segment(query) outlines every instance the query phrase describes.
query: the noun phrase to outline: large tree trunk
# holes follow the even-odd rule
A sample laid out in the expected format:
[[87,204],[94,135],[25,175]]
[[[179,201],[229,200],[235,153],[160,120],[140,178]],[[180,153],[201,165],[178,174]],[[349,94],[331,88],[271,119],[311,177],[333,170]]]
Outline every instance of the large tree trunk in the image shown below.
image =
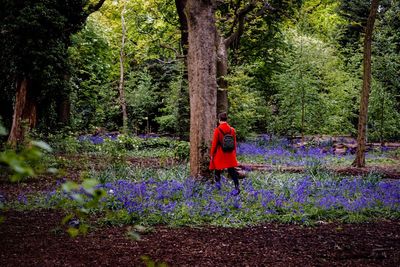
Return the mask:
[[[11,128],[10,133],[8,139],[8,143],[14,146],[19,142],[21,142],[24,138],[25,131],[24,127],[30,129],[35,127],[37,122],[37,108],[36,104],[29,96],[29,82],[27,78],[22,78],[17,80],[16,87],[16,94],[14,108],[13,119]],[[23,126],[23,121],[27,123]]]
[[364,43],[364,48],[363,71],[363,85],[361,94],[358,127],[357,148],[356,157],[353,163],[354,166],[361,167],[365,167],[366,134],[367,117],[368,111],[368,106],[371,84],[371,45],[373,30],[379,3],[379,0],[372,0],[369,16],[367,22]]
[[190,93],[190,172],[192,177],[204,177],[208,175],[209,152],[216,120],[216,97],[217,93],[216,70],[216,49],[215,45],[216,31],[213,1],[209,0],[188,0],[185,9],[185,13],[188,20],[189,43],[188,60],[189,89]]
[[124,14],[126,11],[126,1],[123,2],[123,7],[121,13],[122,38],[121,40],[120,59],[120,77],[118,89],[119,93],[119,101],[121,106],[122,114],[123,128],[123,132],[127,132],[127,128],[128,118],[126,108],[125,90],[124,87],[124,64],[125,52],[124,52],[126,33],[126,26],[125,21]]
[[228,73],[228,48],[225,40],[226,39],[218,35],[217,40],[217,81],[218,85],[217,98],[217,114],[224,112],[228,112],[228,91],[227,93],[228,84],[225,78]]

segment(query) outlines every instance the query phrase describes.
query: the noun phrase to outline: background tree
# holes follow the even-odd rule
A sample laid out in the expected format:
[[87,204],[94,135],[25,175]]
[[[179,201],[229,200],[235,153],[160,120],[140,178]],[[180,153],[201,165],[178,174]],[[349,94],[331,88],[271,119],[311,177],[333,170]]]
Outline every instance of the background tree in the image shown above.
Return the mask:
[[117,62],[118,57],[114,51],[109,33],[108,21],[105,20],[106,26],[99,22],[99,18],[102,18],[101,13],[99,12],[90,16],[84,28],[79,32],[72,36],[72,45],[69,49],[69,61],[71,65],[71,86],[72,88],[70,96],[71,102],[71,114],[72,118],[70,126],[73,130],[86,131],[90,130],[92,126],[102,126],[109,129],[118,129],[118,124],[121,120],[120,106],[116,100],[118,97],[118,91],[112,88],[119,85],[114,82],[118,80],[118,72],[114,66],[114,62]]
[[276,105],[276,112],[272,116],[276,122],[273,127],[274,131],[280,135],[285,135],[310,134],[343,134],[355,132],[352,122],[354,116],[352,99],[357,96],[357,86],[360,81],[357,77],[353,77],[345,71],[343,61],[335,55],[335,48],[312,36],[303,35],[299,32],[291,30],[285,33],[289,47],[285,57],[282,59],[283,71],[273,75],[272,80],[277,91],[273,98]]
[[14,109],[11,128],[8,140],[12,145],[24,137],[22,121],[27,121],[27,128],[34,128],[38,121],[38,113],[44,114],[58,96],[63,96],[63,90],[68,87],[66,83],[68,73],[67,54],[67,49],[70,43],[70,36],[82,28],[84,22],[89,15],[100,8],[104,0],[93,3],[86,1],[81,2],[73,1],[5,1],[1,3],[3,8],[0,14],[1,24],[0,34],[1,66],[2,71],[7,73],[6,88],[10,89],[15,83],[15,96]]
[[[135,1],[126,1],[126,10],[125,14],[126,32],[124,51],[124,84],[129,130],[135,133],[142,133],[152,130],[153,132],[162,131],[174,134],[181,124],[188,125],[188,104],[176,105],[176,101],[181,99],[175,89],[176,85],[181,84],[178,75],[182,70],[179,49],[179,34],[174,5],[169,1],[163,0],[151,1],[137,0]],[[71,59],[75,71],[72,79],[74,83],[73,90],[74,99],[72,109],[74,116],[72,123],[74,129],[81,130],[103,127],[109,130],[119,130],[123,125],[118,87],[120,79],[120,52],[122,36],[121,29],[122,25],[120,16],[123,6],[121,1],[106,1],[100,11],[89,17],[88,23],[83,31],[74,36],[75,43],[70,49]],[[182,116],[178,111],[184,111],[185,120],[179,121],[177,115]],[[188,96],[187,83],[182,83],[182,89]],[[185,136],[190,131],[185,130]]]
[[[217,98],[217,113],[228,112],[228,84],[225,78],[229,72],[229,50],[236,51],[240,46],[242,37],[248,32],[250,32],[251,40],[261,39],[263,34],[261,29],[265,30],[269,28],[269,30],[273,29],[272,25],[276,25],[284,16],[288,16],[293,8],[297,5],[297,1],[274,1],[251,0],[247,1],[220,1],[217,14],[217,28],[218,28],[216,41],[217,51],[217,81],[218,85]],[[269,45],[264,38],[264,47]],[[257,45],[252,48],[256,50]]]
[[365,31],[364,44],[363,74],[363,84],[361,94],[360,105],[359,120],[358,124],[357,147],[356,157],[352,165],[359,167],[364,167],[365,165],[366,136],[366,128],[367,122],[368,106],[371,84],[371,51],[372,35],[377,12],[378,12],[379,0],[372,0],[369,14]]
[[368,113],[368,137],[372,140],[379,140],[382,144],[386,141],[399,139],[400,133],[400,128],[396,126],[400,124],[400,81],[397,74],[400,73],[400,39],[400,18],[398,15],[400,12],[400,1],[391,1],[389,4],[381,5],[379,14],[381,14],[376,22],[374,32],[374,37],[372,41],[372,75],[373,79],[371,96]]
[[122,127],[124,134],[125,132],[126,134],[128,125],[127,126],[128,120],[128,118],[126,108],[125,92],[124,85],[124,69],[125,51],[124,51],[126,35],[126,26],[124,14],[126,11],[126,1],[124,0],[122,1],[121,20],[121,24],[122,36],[121,40],[120,57],[120,78],[118,87],[119,95],[119,100],[121,108],[122,118]]
[[[227,84],[230,118],[234,120],[240,138],[244,138],[252,133],[266,133],[284,135],[313,134],[355,134],[359,97],[355,84],[360,83],[362,76],[362,37],[368,14],[370,1],[307,0],[301,1],[269,1],[269,7],[264,6],[265,1],[216,1],[214,7],[217,34],[224,40],[239,30],[239,16],[250,4],[255,3],[254,8],[245,15],[241,36],[227,48],[227,74],[217,81]],[[178,4],[185,4],[185,0],[132,0],[126,2],[125,22],[126,32],[124,51],[124,84],[129,131],[137,134],[150,132],[178,135],[185,139],[189,134],[189,108],[188,73],[185,60],[188,48],[188,33],[184,8],[178,9]],[[82,29],[72,36],[67,59],[61,67],[53,63],[55,58],[50,56],[51,68],[39,68],[50,75],[45,76],[34,75],[32,91],[41,91],[35,96],[38,128],[44,133],[56,129],[61,122],[74,131],[89,132],[98,127],[114,130],[124,128],[118,88],[121,77],[122,1],[106,1],[100,10],[89,16]],[[398,127],[400,110],[398,74],[399,69],[398,30],[398,1],[381,1],[374,31],[372,58],[373,65],[370,107],[368,113],[367,136],[370,141],[394,140],[400,136]],[[11,127],[15,94],[15,68],[5,63],[10,58],[12,46],[4,46],[10,40],[2,39],[3,48],[0,87],[2,92],[0,111],[7,126]]]

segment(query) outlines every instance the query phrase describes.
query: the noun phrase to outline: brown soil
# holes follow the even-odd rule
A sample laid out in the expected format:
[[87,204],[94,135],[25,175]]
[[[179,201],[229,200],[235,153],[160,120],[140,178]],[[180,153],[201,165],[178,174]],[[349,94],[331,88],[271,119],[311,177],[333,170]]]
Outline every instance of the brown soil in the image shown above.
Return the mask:
[[41,177],[32,178],[26,181],[22,182],[12,183],[5,177],[0,178],[0,198],[3,197],[8,201],[16,198],[20,195],[24,194],[25,195],[48,190],[55,189],[56,183],[56,178],[45,176],[39,176]]
[[[0,198],[4,198],[8,201],[16,199],[20,195],[26,195],[33,194],[41,192],[54,190],[61,185],[61,182],[65,182],[66,180],[52,176],[46,175],[36,177],[27,179],[28,180],[13,183],[9,181],[8,177],[0,177]],[[80,179],[79,173],[69,172],[67,176],[69,181],[79,181]]]
[[315,227],[305,227],[270,223],[241,229],[208,227],[202,228],[174,228],[158,227],[151,233],[141,235],[141,240],[136,241],[126,237],[126,227],[98,228],[84,237],[71,238],[58,227],[63,214],[53,211],[40,211],[24,212],[10,211],[6,214],[6,221],[0,225],[0,266],[144,266],[141,256],[145,255],[158,262],[164,262],[171,266],[368,266],[400,266],[400,222],[386,221],[364,224],[322,224]]
[[128,159],[128,163],[129,162],[135,166],[141,167],[160,168],[168,168],[172,166],[175,166],[180,164],[180,162],[172,158],[167,158],[163,159],[157,158],[134,158],[132,157]]

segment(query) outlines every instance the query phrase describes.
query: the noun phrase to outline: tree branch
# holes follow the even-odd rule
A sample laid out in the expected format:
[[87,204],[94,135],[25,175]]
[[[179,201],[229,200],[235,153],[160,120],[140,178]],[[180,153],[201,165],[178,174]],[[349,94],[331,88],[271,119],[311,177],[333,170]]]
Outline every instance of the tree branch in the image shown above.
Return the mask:
[[87,10],[87,13],[90,14],[94,12],[99,10],[102,6],[104,4],[105,0],[98,0],[100,1],[95,4],[90,4]]
[[[236,14],[229,37],[225,38],[225,45],[228,47],[235,43],[237,43],[242,35],[244,30],[244,26],[245,22],[248,22],[256,18],[261,16],[268,10],[274,10],[274,8],[267,2],[269,1],[264,1],[264,4],[261,9],[254,14],[250,19],[247,15],[256,8],[258,0],[252,0],[248,5],[243,8]],[[241,0],[237,2],[240,4]],[[234,31],[235,26],[236,30]]]
[[269,4],[268,1],[266,1],[261,9],[256,12],[253,16],[245,18],[245,21],[248,22],[249,22],[259,17],[260,17],[266,13],[266,11],[276,11],[276,9]]
[[229,33],[229,37],[227,39],[234,34],[235,31],[234,30],[238,22],[240,27],[240,21],[250,12],[254,9],[256,4],[256,0],[251,0],[251,2],[249,4],[239,11],[240,6],[242,1],[241,0],[237,0],[235,7],[234,13],[235,17],[233,22],[232,25],[231,29]]
[[181,57],[178,58],[169,60],[170,61],[166,61],[156,58],[155,60],[160,63],[165,64],[171,64],[176,62],[177,60],[183,58]]
[[183,58],[186,56],[184,55],[183,55],[180,53],[179,52],[177,49],[166,44],[160,44],[161,47],[172,51],[175,53],[175,58]]
[[321,6],[322,2],[323,1],[319,1],[318,3],[311,7],[307,10],[306,11],[305,13],[310,14],[320,6]]
[[188,50],[188,24],[186,15],[184,11],[187,1],[188,0],[175,0],[175,3],[177,10],[179,20],[181,35],[181,39],[180,43],[183,55],[187,56]]

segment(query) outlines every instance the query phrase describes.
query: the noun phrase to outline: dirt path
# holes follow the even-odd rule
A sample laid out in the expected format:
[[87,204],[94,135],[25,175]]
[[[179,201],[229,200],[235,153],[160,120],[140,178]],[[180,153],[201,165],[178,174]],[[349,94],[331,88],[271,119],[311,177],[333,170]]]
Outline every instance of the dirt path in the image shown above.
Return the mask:
[[314,227],[303,227],[294,225],[268,224],[240,229],[207,227],[208,228],[184,228],[172,229],[158,226],[154,232],[142,236],[142,241],[135,241],[126,238],[126,228],[122,227],[102,228],[90,233],[85,237],[69,238],[64,232],[53,230],[58,227],[62,214],[52,211],[43,211],[23,212],[9,211],[6,215],[6,221],[0,225],[0,266],[144,266],[140,256],[146,255],[154,260],[167,263],[172,266],[313,266],[400,266],[400,222],[383,221],[378,223],[358,224],[327,224]]

